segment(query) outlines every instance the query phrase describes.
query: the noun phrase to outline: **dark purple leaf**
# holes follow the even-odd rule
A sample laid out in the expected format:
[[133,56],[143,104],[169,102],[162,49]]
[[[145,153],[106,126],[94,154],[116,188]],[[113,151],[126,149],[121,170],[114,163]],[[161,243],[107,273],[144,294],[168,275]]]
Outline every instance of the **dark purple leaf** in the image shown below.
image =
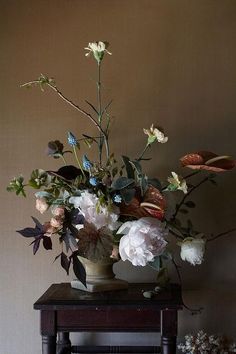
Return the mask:
[[46,250],[51,250],[52,248],[52,242],[51,238],[47,236],[43,236],[43,245]]
[[73,264],[73,270],[78,280],[86,287],[86,274],[85,269],[81,262],[79,260],[77,256],[77,252],[75,252],[72,254]]
[[[58,171],[47,171],[47,173],[70,181],[76,179],[76,177],[81,176],[82,176],[82,173],[80,169],[74,166],[70,165],[66,166],[61,167]],[[83,172],[88,175],[90,175],[85,171]]]
[[61,253],[55,257],[54,262],[61,256]]
[[70,214],[69,219],[70,217],[71,224],[77,225],[78,224],[84,224],[84,220],[85,220],[84,216],[82,215],[78,209],[75,209],[71,211]]
[[32,216],[31,217],[36,225],[37,228],[41,230],[43,230],[43,226],[38,220],[38,219]]
[[27,237],[35,237],[39,236],[42,232],[42,230],[40,230],[37,228],[33,228],[27,227],[29,228],[25,228],[21,230],[16,230],[16,232],[20,233],[22,236]]
[[40,244],[41,238],[36,238],[38,239],[35,239],[33,247],[33,254],[35,255],[39,248]]
[[69,275],[69,270],[71,261],[68,258],[64,252],[62,252],[61,255],[61,264],[62,268],[66,271],[67,275]]

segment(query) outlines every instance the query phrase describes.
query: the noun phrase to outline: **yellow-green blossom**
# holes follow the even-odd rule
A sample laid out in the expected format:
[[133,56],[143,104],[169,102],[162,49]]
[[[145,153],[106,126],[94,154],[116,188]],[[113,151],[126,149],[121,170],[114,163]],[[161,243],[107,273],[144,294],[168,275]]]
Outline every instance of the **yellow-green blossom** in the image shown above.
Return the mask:
[[185,195],[187,192],[187,184],[185,180],[180,176],[178,176],[175,172],[171,172],[172,176],[173,177],[168,177],[168,179],[167,179],[171,186],[171,189],[174,190],[182,190]]

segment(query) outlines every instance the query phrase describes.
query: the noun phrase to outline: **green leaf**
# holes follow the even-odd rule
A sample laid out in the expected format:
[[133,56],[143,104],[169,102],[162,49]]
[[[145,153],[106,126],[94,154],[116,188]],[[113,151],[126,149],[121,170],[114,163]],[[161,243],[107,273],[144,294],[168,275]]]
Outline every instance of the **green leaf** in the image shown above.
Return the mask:
[[136,160],[132,160],[134,161],[130,161],[131,165],[135,168],[137,175],[140,176],[142,175],[142,167],[140,163]]
[[94,110],[97,115],[99,115],[98,111],[97,110],[94,106],[93,104],[86,100],[84,101]]
[[135,189],[133,188],[124,188],[126,189],[122,189],[120,192],[121,195],[123,200],[124,200],[125,204],[129,204],[131,202],[135,195]]
[[168,271],[166,267],[162,267],[164,268],[161,268],[157,275],[157,279],[156,280],[158,285],[162,286],[160,287],[165,287],[170,281],[170,279],[168,275]]
[[157,271],[159,271],[161,266],[161,261],[160,256],[156,256],[152,262],[148,262],[148,265]]
[[122,155],[122,159],[125,165],[127,176],[129,178],[135,179],[134,178],[134,170],[131,163],[130,164],[130,160],[129,157]]
[[112,184],[112,188],[116,190],[121,190],[128,187],[129,186],[130,186],[135,183],[134,179],[131,179],[123,176],[121,177],[117,178],[119,179],[114,180]]
[[162,190],[162,186],[160,181],[156,178],[148,178],[148,184],[152,185],[152,186],[161,191]]

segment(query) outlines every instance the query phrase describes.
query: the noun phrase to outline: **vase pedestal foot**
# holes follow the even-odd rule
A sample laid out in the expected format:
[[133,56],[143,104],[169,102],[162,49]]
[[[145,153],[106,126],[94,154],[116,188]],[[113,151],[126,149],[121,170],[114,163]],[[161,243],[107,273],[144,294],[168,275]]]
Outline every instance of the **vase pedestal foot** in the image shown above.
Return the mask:
[[98,281],[87,281],[87,287],[86,287],[78,280],[72,280],[71,283],[71,287],[77,289],[82,290],[88,292],[95,292],[110,291],[114,290],[127,289],[128,287],[128,282],[119,279],[113,278],[115,279],[106,279]]

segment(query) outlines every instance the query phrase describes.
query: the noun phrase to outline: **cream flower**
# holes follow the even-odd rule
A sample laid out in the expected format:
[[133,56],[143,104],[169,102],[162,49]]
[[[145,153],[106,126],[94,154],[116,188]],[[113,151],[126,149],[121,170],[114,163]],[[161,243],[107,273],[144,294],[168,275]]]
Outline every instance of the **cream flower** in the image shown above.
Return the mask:
[[124,234],[120,240],[119,249],[120,256],[123,261],[128,260],[135,266],[145,266],[149,262],[153,261],[154,257],[162,254],[167,244],[164,238],[167,236],[168,232],[163,223],[156,219],[151,217],[143,217],[138,220],[126,222],[120,227],[117,233],[120,234]]
[[90,51],[84,55],[87,56],[89,56],[92,52],[93,54],[95,59],[100,63],[103,58],[105,52],[110,55],[113,55],[107,49],[107,48],[109,44],[106,42],[98,41],[100,42],[93,42],[88,44],[88,47],[86,47],[83,49]]
[[69,202],[74,205],[75,208],[79,209],[81,213],[84,217],[87,223],[93,224],[96,228],[98,230],[103,227],[106,227],[111,230],[115,230],[119,227],[120,223],[118,222],[119,212],[119,208],[114,205],[111,211],[105,206],[101,206],[97,207],[99,204],[99,200],[96,195],[85,190],[81,194],[81,196],[77,196],[69,198]]
[[47,203],[46,199],[42,198],[37,198],[36,201],[36,209],[42,214],[48,209],[49,205]]
[[182,190],[184,194],[187,194],[188,190],[186,181],[182,177],[177,175],[175,172],[171,172],[172,176],[173,177],[168,177],[168,179],[167,179],[171,186],[170,187],[171,190]]
[[[182,243],[181,244],[181,251],[180,255],[182,260],[190,263],[195,266],[196,265],[198,265],[202,263],[205,251],[205,240],[200,238],[193,238],[189,237],[189,238],[184,239]],[[198,235],[202,237],[202,234]]]
[[160,143],[166,143],[168,141],[168,137],[164,135],[163,131],[157,128],[152,124],[150,128],[151,129],[143,129],[144,132],[147,136],[148,134],[148,143],[150,144],[156,141]]

